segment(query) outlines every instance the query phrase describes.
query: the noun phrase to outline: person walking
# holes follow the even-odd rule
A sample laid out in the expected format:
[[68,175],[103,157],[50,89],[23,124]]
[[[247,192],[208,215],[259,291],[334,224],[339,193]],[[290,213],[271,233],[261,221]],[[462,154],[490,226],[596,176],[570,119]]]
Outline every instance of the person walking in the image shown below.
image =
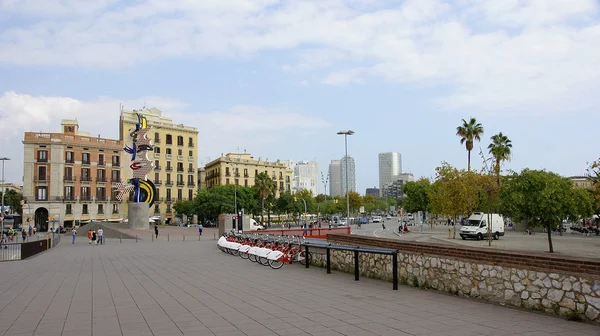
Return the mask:
[[74,244],[76,239],[77,232],[75,228],[73,228],[71,232],[72,234],[72,244]]
[[158,237],[159,232],[158,231],[158,227],[159,226],[155,225],[154,229],[155,235],[156,240]]
[[104,240],[103,239],[103,229],[100,227],[97,232],[98,238],[98,244],[103,245]]
[[25,242],[27,237],[27,232],[26,230],[22,230],[22,241]]
[[88,239],[88,243],[91,244],[92,242],[92,231],[93,230],[89,229],[87,235]]
[[97,234],[96,230],[93,230],[92,233],[92,237],[91,242],[92,240],[92,245],[97,245]]
[[202,224],[199,224],[198,227],[199,231],[199,235],[202,236],[203,228]]

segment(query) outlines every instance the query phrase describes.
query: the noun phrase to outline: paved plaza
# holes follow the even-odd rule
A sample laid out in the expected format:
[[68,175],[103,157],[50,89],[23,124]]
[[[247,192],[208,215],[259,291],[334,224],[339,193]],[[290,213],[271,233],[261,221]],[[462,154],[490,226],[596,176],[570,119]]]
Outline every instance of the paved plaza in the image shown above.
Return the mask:
[[144,241],[110,239],[105,246],[90,246],[85,239],[78,239],[75,245],[70,245],[70,239],[65,239],[55,248],[27,260],[0,262],[0,335],[14,336],[23,335],[103,336],[108,335],[246,335],[250,336],[301,335],[539,335],[600,335],[600,327],[436,293],[403,286],[393,292],[391,283],[365,278],[356,283],[352,275],[336,273],[329,275],[322,269],[314,267],[306,269],[298,265],[286,265],[281,269],[275,270],[220,252],[215,241],[208,238],[202,241]]

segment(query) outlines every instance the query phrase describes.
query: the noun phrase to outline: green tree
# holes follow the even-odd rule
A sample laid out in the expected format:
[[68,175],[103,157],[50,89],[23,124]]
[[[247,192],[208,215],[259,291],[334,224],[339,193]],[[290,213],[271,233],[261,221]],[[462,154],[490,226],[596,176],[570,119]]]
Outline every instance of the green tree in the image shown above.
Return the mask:
[[[403,201],[403,206],[404,210],[408,213],[416,213],[420,211],[424,213],[430,210],[430,200],[429,198],[432,191],[432,186],[430,180],[425,178],[423,178],[416,181],[409,181],[403,185],[403,193],[407,196]],[[432,223],[429,224],[433,225]]]
[[[20,214],[22,213],[21,198],[22,200],[22,193],[17,192],[16,190],[10,189],[6,189],[6,193],[4,197],[4,205],[10,207],[11,211]],[[0,197],[2,197],[2,193],[0,190]]]
[[508,177],[501,187],[500,194],[503,209],[502,213],[518,221],[525,221],[530,227],[543,226],[547,231],[549,252],[554,253],[552,241],[552,230],[559,227],[563,220],[577,220],[590,215],[592,211],[592,202],[588,193],[575,187],[572,181],[557,174],[543,170],[535,170],[525,169],[519,174],[515,173]]
[[319,203],[325,202],[327,200],[327,196],[323,194],[320,194],[316,196],[315,199],[316,202]]
[[359,209],[362,204],[362,197],[357,192],[351,191],[350,192],[348,196],[349,196],[349,204],[351,213],[353,213],[359,210]]
[[176,212],[176,213],[188,216],[192,216],[197,213],[196,212],[196,206],[194,201],[192,200],[185,200],[181,201],[178,201],[173,204],[173,208]]
[[255,176],[255,183],[253,188],[255,189],[257,195],[261,205],[261,222],[264,222],[264,218],[265,200],[271,195],[275,194],[276,190],[276,184],[266,172],[262,172]]
[[482,136],[484,132],[483,126],[475,120],[472,116],[468,122],[464,119],[462,119],[462,125],[457,127],[457,131],[456,135],[460,137],[460,143],[465,144],[468,155],[468,171],[470,171],[471,159],[471,152],[474,146],[474,140],[480,141]]
[[500,177],[501,165],[503,161],[507,161],[511,159],[512,151],[512,141],[506,136],[501,132],[497,134],[492,136],[490,145],[488,146],[489,152],[493,157],[495,161],[494,168],[495,174],[496,172],[497,183],[500,184]]
[[593,200],[593,213],[597,216],[596,223],[598,225],[600,225],[600,157],[599,159],[591,163],[588,169],[589,177],[593,182],[593,186],[589,191]]

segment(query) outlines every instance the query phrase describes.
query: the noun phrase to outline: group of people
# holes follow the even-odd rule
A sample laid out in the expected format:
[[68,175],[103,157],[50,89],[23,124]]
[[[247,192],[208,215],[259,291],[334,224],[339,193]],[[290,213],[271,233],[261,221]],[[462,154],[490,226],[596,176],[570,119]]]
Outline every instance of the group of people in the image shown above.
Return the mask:
[[[89,229],[87,235],[89,244],[92,245],[96,245],[101,244],[101,246],[104,242],[103,235],[103,230],[101,227],[97,230],[95,230]],[[72,244],[75,244],[76,236],[77,236],[77,232],[75,228],[73,228],[71,232],[72,236]]]

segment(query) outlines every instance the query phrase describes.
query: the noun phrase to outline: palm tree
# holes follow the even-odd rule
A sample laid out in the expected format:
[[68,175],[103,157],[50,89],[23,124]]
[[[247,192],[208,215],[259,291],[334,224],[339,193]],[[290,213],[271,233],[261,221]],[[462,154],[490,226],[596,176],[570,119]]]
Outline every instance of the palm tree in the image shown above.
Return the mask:
[[475,140],[480,141],[484,131],[483,126],[475,120],[472,116],[468,122],[464,119],[462,119],[462,126],[457,127],[457,131],[456,135],[460,137],[460,143],[463,144],[464,143],[468,152],[468,171],[470,171],[471,152],[473,148]]
[[491,139],[492,143],[488,146],[489,152],[494,158],[495,160],[494,170],[496,174],[498,185],[500,182],[500,170],[502,161],[507,161],[511,159],[511,153],[512,143],[510,139],[501,132],[492,136]]
[[264,222],[264,213],[265,201],[270,195],[274,195],[276,190],[276,183],[271,179],[267,173],[262,172],[255,176],[255,182],[254,187],[261,202],[261,222]]

